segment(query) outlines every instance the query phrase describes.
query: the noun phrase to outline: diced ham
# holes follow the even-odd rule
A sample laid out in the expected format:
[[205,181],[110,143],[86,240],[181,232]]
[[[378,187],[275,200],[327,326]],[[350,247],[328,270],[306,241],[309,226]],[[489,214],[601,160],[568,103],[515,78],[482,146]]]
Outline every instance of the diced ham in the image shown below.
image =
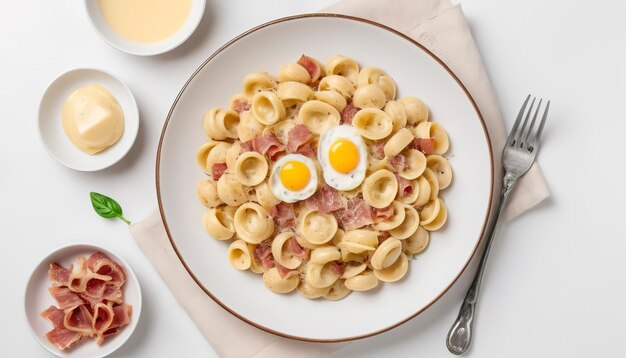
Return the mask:
[[97,252],[92,254],[87,261],[87,267],[93,272],[102,275],[110,276],[111,280],[106,283],[120,286],[124,284],[126,279],[124,271],[120,265],[116,262],[111,259],[105,254],[101,252]]
[[381,231],[379,235],[378,234],[378,239],[379,245],[390,237],[390,234],[386,231]]
[[54,306],[50,306],[50,307],[43,311],[40,315],[44,318],[51,322],[54,328],[60,327],[64,327],[63,323],[65,315],[64,311]]
[[82,334],[79,332],[74,332],[62,327],[56,327],[47,333],[46,336],[49,342],[55,346],[60,350],[65,350],[70,348],[82,338]]
[[293,205],[285,202],[281,202],[274,206],[270,209],[269,214],[273,219],[276,226],[280,228],[289,228],[294,227],[295,223],[295,214],[294,210]]
[[73,266],[72,264],[69,269],[67,269],[56,263],[51,263],[48,272],[50,281],[54,285],[67,285],[69,281],[72,272]]
[[297,63],[306,69],[309,74],[311,78],[311,82],[314,82],[318,80],[321,74],[321,69],[320,67],[314,59],[303,54],[302,54],[301,58],[297,61]]
[[65,328],[72,331],[79,332],[86,336],[91,336],[93,333],[92,320],[92,316],[85,305],[81,305],[71,309],[66,309],[63,322]]
[[236,98],[231,104],[231,109],[235,112],[239,114],[244,111],[250,109],[250,103],[244,99],[242,98]]
[[278,159],[281,155],[285,154],[285,150],[283,145],[277,137],[274,134],[270,133],[260,137],[255,137],[252,141],[252,149],[257,152],[261,154],[267,154],[270,160],[274,161]]
[[402,197],[409,196],[413,194],[414,188],[410,180],[408,180],[396,174],[396,178],[398,183],[398,192],[400,197]]
[[330,266],[332,270],[337,276],[341,277],[343,274],[345,270],[345,263],[337,261],[332,261],[330,264]]
[[422,152],[426,155],[428,155],[434,153],[435,147],[435,143],[433,138],[415,138],[411,144],[412,145],[410,145],[412,149],[416,149]]
[[296,126],[289,131],[288,138],[287,150],[292,153],[296,153],[304,155],[310,157],[315,157],[316,153],[310,141],[313,137],[312,133],[306,126],[301,124],[297,124]]
[[372,208],[360,197],[356,197],[349,200],[347,204],[347,208],[338,210],[333,213],[342,227],[346,230],[354,230],[373,223],[371,210]]
[[377,141],[372,144],[372,156],[376,159],[383,159],[385,155],[384,150],[385,142],[381,141]]
[[308,254],[308,251],[301,246],[298,242],[294,236],[287,241],[287,246],[289,251],[295,256],[301,258],[306,258]]
[[294,269],[289,269],[277,263],[275,263],[277,269],[281,278],[286,278],[289,274],[290,272],[297,271]]
[[341,118],[340,123],[343,124],[352,124],[352,121],[354,117],[361,109],[353,105],[352,101],[349,101],[348,103],[341,112]]
[[50,295],[51,294],[57,303],[59,308],[63,310],[67,308],[74,307],[83,304],[83,302],[79,295],[66,287],[54,286],[49,288]]
[[388,207],[379,209],[380,208],[372,208],[372,217],[374,222],[376,223],[385,221],[390,218],[393,214],[394,210],[393,205],[389,205]]
[[394,168],[396,172],[400,172],[404,170],[407,167],[406,158],[403,154],[398,154],[389,158],[389,164]]
[[344,208],[345,206],[340,196],[338,191],[326,184],[324,184],[317,192],[305,201],[308,208],[316,210],[321,213],[326,213],[335,211]]
[[222,162],[218,162],[220,163],[214,163],[211,168],[211,173],[212,179],[216,181],[219,180],[222,175],[226,172],[227,168],[227,164]]

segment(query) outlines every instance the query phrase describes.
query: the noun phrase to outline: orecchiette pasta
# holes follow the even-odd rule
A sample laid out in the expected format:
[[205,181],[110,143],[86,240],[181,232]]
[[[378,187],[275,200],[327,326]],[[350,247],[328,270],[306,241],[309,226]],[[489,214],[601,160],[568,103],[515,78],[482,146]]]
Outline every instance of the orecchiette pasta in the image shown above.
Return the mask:
[[407,238],[411,236],[417,229],[420,223],[420,217],[416,209],[408,205],[404,205],[405,213],[405,218],[403,222],[397,227],[393,229],[388,231],[393,237],[402,240]]
[[267,175],[269,167],[267,162],[264,156],[256,152],[246,152],[239,155],[234,165],[234,173],[237,180],[242,184],[248,186],[254,186],[263,182]]
[[406,166],[400,170],[398,174],[402,177],[409,180],[417,178],[424,173],[427,165],[427,159],[424,154],[420,151],[413,149],[407,149],[403,152],[406,159]]
[[246,270],[250,268],[253,260],[252,255],[247,243],[242,240],[235,240],[229,245],[228,252],[228,260],[232,267],[239,270]]
[[251,98],[258,92],[266,90],[270,90],[276,87],[276,82],[269,73],[262,72],[250,74],[244,78],[243,83],[243,93],[246,97]]
[[408,238],[402,241],[402,246],[403,252],[408,255],[414,255],[419,253],[423,251],[427,246],[429,242],[429,234],[427,230],[420,226],[416,232]]
[[337,75],[330,75],[323,78],[320,82],[318,87],[320,91],[330,90],[334,90],[342,95],[347,98],[354,96],[355,86],[351,81],[345,77]]
[[229,206],[212,208],[205,213],[203,221],[206,231],[213,237],[218,240],[227,240],[233,237],[235,230],[233,221],[235,209]]
[[386,157],[391,157],[401,153],[414,139],[413,135],[407,128],[402,128],[395,133],[387,142],[384,147],[384,153]]
[[299,82],[305,84],[309,83],[312,80],[307,70],[298,63],[290,63],[284,65],[280,67],[278,74],[278,78],[281,83],[286,82],[292,82],[290,81]]
[[378,279],[372,271],[367,270],[355,276],[346,279],[344,285],[349,289],[355,291],[367,291],[375,288],[378,284]]
[[285,107],[290,107],[297,104],[305,102],[313,98],[313,90],[308,85],[301,83],[291,81],[293,82],[283,82],[278,85],[277,93],[278,97],[283,103]]
[[363,137],[372,140],[379,140],[385,138],[392,132],[393,126],[391,119],[388,114],[379,109],[373,108],[366,108],[368,109],[363,109],[356,113],[353,119],[352,124]]
[[253,96],[251,106],[251,111],[258,122],[265,125],[271,125],[285,118],[286,114],[285,108],[282,102],[276,93],[268,91],[261,91]]
[[206,115],[204,119],[204,127],[205,131],[209,137],[214,140],[223,140],[227,138],[237,138],[238,134],[238,127],[240,120],[239,116],[235,111],[218,108],[212,108]]
[[219,197],[217,187],[217,183],[213,180],[205,180],[198,181],[197,188],[197,195],[203,205],[209,208],[215,207],[223,203]]
[[366,178],[362,186],[363,196],[364,200],[371,206],[375,208],[384,208],[388,206],[392,203],[398,192],[398,183],[393,173],[386,169],[382,169],[373,173]]
[[217,190],[219,199],[223,202],[229,205],[233,206],[237,206],[243,204],[247,199],[247,192],[243,185],[239,182],[233,174],[223,174],[217,182]]
[[331,214],[322,214],[315,210],[311,210],[303,214],[301,219],[300,232],[307,242],[317,245],[323,244],[331,240],[335,234],[338,228],[338,224],[336,218]]
[[357,83],[357,78],[359,74],[359,66],[355,60],[339,55],[332,56],[326,63],[325,66],[326,73],[329,75],[337,75],[345,77],[353,83]]
[[346,107],[347,103],[346,99],[340,93],[333,90],[327,90],[325,91],[318,91],[314,92],[314,97],[315,99],[326,103],[332,106],[340,112]]
[[263,281],[266,287],[272,291],[276,293],[287,293],[295,290],[299,283],[300,279],[298,274],[293,271],[291,272],[284,278],[281,277],[276,267],[275,267],[268,270],[263,273]]
[[384,107],[387,100],[383,91],[379,86],[375,85],[367,85],[358,87],[355,92],[353,98],[353,103],[356,107],[361,108],[375,108],[380,109]]
[[236,211],[234,217],[234,227],[239,237],[248,243],[257,244],[265,240],[271,236],[274,230],[274,223],[273,221],[263,207],[253,202],[247,202],[240,206]]
[[305,103],[300,109],[298,117],[300,122],[303,124],[312,132],[319,135],[325,132],[330,127],[339,124],[340,118],[339,112],[332,106],[324,102],[316,100],[312,100]]
[[227,107],[214,107],[204,115],[202,126],[206,134],[206,142],[196,151],[196,161],[207,177],[197,183],[196,192],[201,203],[208,208],[202,218],[203,225],[209,236],[228,243],[227,260],[233,268],[262,274],[264,285],[275,293],[297,292],[307,299],[341,300],[353,291],[370,291],[383,282],[395,282],[406,275],[410,258],[427,248],[431,232],[441,229],[447,221],[447,208],[438,193],[451,185],[452,169],[445,155],[450,147],[448,135],[441,125],[429,120],[429,107],[421,100],[413,96],[396,100],[396,82],[379,67],[362,67],[350,57],[338,55],[332,57],[323,65],[316,59],[303,54],[298,61],[281,66],[276,77],[266,72],[251,73],[244,78],[241,92],[231,96]]
[[404,107],[407,119],[407,123],[412,125],[423,122],[427,121],[429,117],[429,112],[428,108],[423,101],[415,97],[404,97],[399,101]]
[[374,274],[377,279],[384,282],[395,282],[399,280],[405,276],[407,272],[408,268],[408,261],[407,256],[403,253],[401,253],[397,260],[390,266],[386,268],[379,270],[374,270]]

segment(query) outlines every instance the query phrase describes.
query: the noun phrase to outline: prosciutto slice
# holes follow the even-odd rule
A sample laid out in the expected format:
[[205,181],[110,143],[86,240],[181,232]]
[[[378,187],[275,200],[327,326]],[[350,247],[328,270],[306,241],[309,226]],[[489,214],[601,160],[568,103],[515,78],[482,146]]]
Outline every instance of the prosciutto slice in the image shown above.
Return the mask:
[[346,230],[354,230],[373,223],[372,214],[372,208],[360,197],[355,197],[348,201],[346,209],[341,209],[334,212],[334,214],[340,225]]
[[56,327],[46,334],[48,341],[55,346],[60,350],[65,350],[71,348],[75,344],[82,338],[82,333],[78,332],[71,331],[62,327]]
[[270,240],[266,240],[256,245],[256,246],[253,252],[253,258],[256,262],[262,264],[267,270],[276,266],[275,261],[271,251],[271,244]]
[[303,248],[298,242],[294,236],[287,241],[287,246],[289,251],[295,256],[301,258],[306,258],[308,255],[308,250]]
[[390,234],[386,231],[381,231],[379,235],[378,234],[378,239],[379,245],[389,238],[390,236]]
[[312,58],[302,54],[301,58],[297,61],[297,63],[306,69],[309,74],[311,78],[311,83],[316,82],[319,78],[321,74],[321,69],[317,62]]
[[398,154],[389,158],[389,163],[396,172],[400,172],[404,170],[407,167],[406,158],[403,154]]
[[132,305],[127,304],[118,305],[113,307],[113,319],[108,329],[116,328],[125,326],[130,323],[130,319],[132,312]]
[[92,316],[89,311],[85,305],[81,305],[74,308],[65,310],[63,324],[65,328],[71,331],[78,332],[82,333],[85,336],[91,336],[94,332],[92,326]]
[[113,307],[111,303],[107,304],[103,303],[98,303],[93,306],[94,313],[93,314],[91,323],[93,331],[96,335],[102,335],[110,326],[113,321],[114,315]]
[[286,278],[291,272],[298,271],[295,269],[289,269],[277,263],[275,263],[276,266],[278,270],[278,272],[281,278]]
[[315,157],[316,153],[312,146],[310,142],[313,137],[313,133],[303,124],[298,124],[289,131],[288,137],[287,150],[292,153],[296,153],[304,155],[310,157]]
[[60,265],[56,263],[51,263],[49,269],[48,273],[50,281],[54,285],[59,285],[64,286],[68,284],[70,279],[71,274],[73,269],[73,265],[71,265],[69,269],[65,268]]
[[410,180],[408,180],[396,174],[396,178],[398,183],[398,192],[400,197],[403,197],[412,195],[414,190],[413,186]]
[[250,109],[250,103],[246,100],[242,98],[238,98],[233,101],[230,108],[238,114],[242,114],[240,113],[244,111]]
[[243,143],[241,147],[243,151],[255,151],[261,154],[266,155],[273,161],[277,160],[281,156],[286,153],[284,146],[274,134],[270,133],[260,137],[256,137],[249,141]]
[[125,283],[126,279],[125,273],[120,265],[116,262],[112,260],[105,254],[101,252],[96,252],[91,255],[87,261],[87,267],[93,272],[102,275],[110,276],[111,280],[106,282],[111,285],[121,286]]
[[385,142],[381,141],[377,141],[372,144],[372,156],[376,159],[383,159],[385,155],[384,150]]
[[386,221],[388,219],[393,215],[394,210],[393,205],[389,205],[388,207],[379,209],[380,208],[372,208],[372,218],[375,223]]
[[342,124],[347,124],[351,125],[354,117],[361,109],[353,105],[352,101],[349,101],[345,108],[340,113],[341,117],[340,122]]
[[87,260],[83,257],[79,257],[76,265],[73,265],[73,269],[70,275],[69,280],[67,285],[72,291],[77,292],[83,292],[85,288],[83,279],[87,273]]
[[411,149],[416,149],[422,152],[426,155],[428,155],[434,153],[435,146],[434,139],[432,138],[415,138],[411,144],[410,145]]
[[295,214],[294,210],[293,205],[285,202],[281,202],[270,209],[269,214],[273,219],[276,226],[280,228],[290,228],[294,227],[295,223]]
[[222,162],[218,163],[214,163],[211,168],[211,177],[216,181],[226,172],[227,168],[227,164]]
[[316,210],[321,213],[327,213],[342,209],[346,207],[341,198],[338,191],[326,184],[324,184],[317,192],[305,201],[307,207],[311,209]]
[[54,328],[60,327],[64,327],[64,319],[65,315],[64,311],[54,306],[50,306],[50,307],[43,311],[40,315],[42,317],[46,319],[51,322]]
[[48,289],[50,293],[53,297],[57,303],[59,308],[63,310],[81,305],[83,301],[78,294],[72,291],[67,287],[53,286]]
[[330,264],[330,266],[332,270],[337,276],[341,277],[343,274],[345,270],[345,264],[344,262],[336,261],[332,261]]
[[107,301],[119,304],[123,303],[123,293],[121,287],[108,285],[105,290],[103,294],[102,299],[103,301]]

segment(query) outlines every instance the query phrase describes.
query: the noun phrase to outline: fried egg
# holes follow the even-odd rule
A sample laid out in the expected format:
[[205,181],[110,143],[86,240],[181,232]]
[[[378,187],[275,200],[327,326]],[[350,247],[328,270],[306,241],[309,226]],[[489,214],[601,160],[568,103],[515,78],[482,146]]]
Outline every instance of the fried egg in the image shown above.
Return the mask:
[[323,176],[326,183],[337,190],[352,190],[359,186],[365,178],[367,163],[367,153],[366,146],[361,136],[355,128],[349,125],[340,125],[328,128],[320,139],[318,149],[318,159],[323,172]]
[[270,188],[275,197],[287,203],[292,203],[306,199],[315,193],[318,182],[317,171],[314,162],[309,158],[300,154],[288,154],[283,156],[278,160],[274,164],[270,178]]

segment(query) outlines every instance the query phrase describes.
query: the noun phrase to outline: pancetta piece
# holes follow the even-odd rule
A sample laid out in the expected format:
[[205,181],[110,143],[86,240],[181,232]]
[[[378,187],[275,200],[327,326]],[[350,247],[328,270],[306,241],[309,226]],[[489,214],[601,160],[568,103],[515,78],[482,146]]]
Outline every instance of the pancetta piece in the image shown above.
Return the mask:
[[371,208],[361,197],[354,197],[349,200],[345,209],[338,210],[333,213],[341,226],[346,230],[354,230],[373,223],[372,217]]
[[321,213],[327,213],[342,209],[346,207],[340,196],[338,191],[325,183],[317,192],[305,201],[307,207],[311,209],[316,210]]
[[62,327],[56,327],[49,331],[46,335],[49,342],[55,346],[60,350],[65,350],[71,348],[75,344],[82,338],[82,334],[79,332],[74,332]]
[[57,303],[58,307],[62,310],[69,308],[75,307],[83,304],[83,301],[78,294],[72,291],[67,287],[55,286],[51,286],[48,290],[53,297]]
[[294,227],[295,223],[295,214],[294,210],[293,205],[285,202],[281,202],[274,206],[270,209],[269,214],[273,219],[276,226],[280,228],[290,228]]
[[289,131],[288,138],[287,150],[291,153],[296,153],[304,155],[310,157],[315,157],[316,153],[310,142],[313,137],[312,133],[304,124],[298,124]]
[[222,162],[218,163],[214,163],[211,168],[211,175],[212,179],[216,181],[226,172],[227,168],[227,164]]
[[51,306],[45,310],[39,315],[51,322],[54,328],[60,327],[64,327],[64,319],[65,315],[64,311],[54,306]]
[[306,69],[309,74],[311,78],[311,82],[316,82],[319,78],[321,74],[321,69],[320,67],[314,59],[303,54],[302,54],[301,58],[297,61],[297,63]]
[[57,285],[64,286],[68,285],[73,268],[73,264],[69,268],[65,268],[60,265],[56,263],[51,263],[49,269],[48,273],[50,281],[51,281],[52,285]]
[[398,192],[400,197],[403,197],[412,195],[414,190],[413,186],[410,180],[408,180],[396,174],[396,178],[398,183]]
[[63,323],[64,327],[70,331],[79,332],[83,334],[83,336],[92,336],[94,333],[92,326],[92,316],[89,311],[85,305],[81,305],[74,308],[66,309],[65,311]]
[[126,279],[125,274],[121,266],[116,262],[112,260],[105,254],[101,252],[97,252],[92,254],[87,261],[87,266],[91,271],[100,275],[110,276],[111,280],[106,282],[111,285],[121,286],[125,283]]
[[340,123],[343,124],[347,124],[351,125],[354,117],[361,109],[353,105],[352,101],[349,101],[348,103],[341,112],[341,116]]

